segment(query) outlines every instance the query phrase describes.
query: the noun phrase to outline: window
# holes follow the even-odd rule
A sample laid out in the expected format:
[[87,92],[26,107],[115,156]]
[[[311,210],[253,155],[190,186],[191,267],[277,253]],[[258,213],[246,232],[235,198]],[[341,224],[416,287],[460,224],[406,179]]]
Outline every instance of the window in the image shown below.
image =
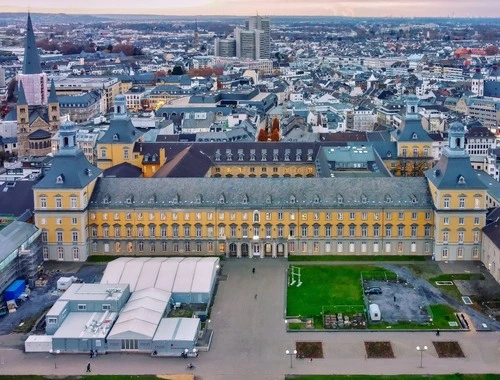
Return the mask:
[[289,215],[290,220],[295,220],[295,213],[291,212]]
[[379,237],[380,235],[380,226],[378,225],[374,225],[373,228],[373,236],[375,237]]
[[87,309],[87,305],[85,304],[78,304],[77,309],[78,307],[78,311],[86,311]]
[[386,212],[386,220],[392,220],[392,213],[390,212]]
[[337,225],[337,237],[343,237],[344,233],[344,226],[342,225]]
[[447,231],[443,231],[443,243],[448,243],[449,237],[449,232]]
[[330,212],[326,212],[325,215],[325,219],[327,220],[331,220],[331,214]]
[[166,252],[167,250],[167,243],[166,241],[162,241],[161,244],[161,248],[163,252]]
[[425,242],[424,246],[424,250],[426,253],[430,252],[430,242]]
[[431,235],[431,226],[427,225],[425,226],[424,227],[424,236],[426,237],[430,237]]
[[350,220],[354,220],[355,218],[355,213],[354,212],[350,212],[349,217]]
[[325,237],[331,237],[332,235],[332,229],[330,225],[326,225],[325,228]]
[[443,217],[443,224],[445,225],[449,225],[449,217]]
[[463,209],[464,207],[465,209],[465,197],[460,197],[459,200],[459,208]]
[[367,232],[368,226],[366,225],[362,225],[361,228],[361,236],[363,237],[367,237]]
[[308,235],[308,227],[306,225],[302,225],[304,226],[301,226],[301,236],[303,237],[307,237]]
[[114,229],[114,237],[118,238],[120,237],[121,227],[119,226],[115,226]]
[[368,213],[366,212],[362,212],[362,220],[367,220],[368,218]]
[[278,238],[279,236],[280,238],[284,236],[284,227],[282,225],[278,225],[278,231],[277,229],[278,234]]
[[350,242],[349,245],[349,251],[350,253],[354,253],[355,251],[355,244],[354,242]]
[[463,244],[464,242],[464,233],[463,231],[459,231],[458,234],[458,242],[459,244]]
[[111,310],[111,305],[109,304],[103,304],[102,307],[102,311]]
[[60,197],[56,197],[55,200],[56,208],[60,209],[61,207],[62,209],[62,198]]
[[78,241],[78,233],[77,231],[73,231],[72,234],[72,241],[73,243],[77,243]]
[[356,226],[351,224],[350,226],[349,224],[349,236],[351,237],[355,237],[356,231]]
[[385,252],[387,253],[391,253],[391,244],[390,242],[386,242],[385,247]]
[[416,212],[412,212],[412,220],[417,220],[417,213]]
[[70,199],[70,207],[73,209],[77,208],[77,198],[75,196],[71,196]]
[[47,198],[45,197],[41,197],[40,200],[40,207],[45,209],[46,207],[47,209]]
[[411,237],[417,237],[417,233],[418,227],[419,226],[413,225],[411,227]]
[[289,227],[289,235],[290,237],[294,237],[295,235],[295,226],[291,225]]
[[79,248],[75,247],[72,248],[73,260],[74,260],[78,261],[79,259]]
[[343,242],[338,242],[337,245],[337,251],[338,253],[342,253],[343,251]]
[[473,237],[474,243],[479,243],[479,231],[474,231],[473,233]]
[[338,214],[337,212],[337,220],[343,220],[343,213],[339,212]]
[[385,236],[387,237],[391,237],[392,235],[392,225],[386,225],[385,228]]
[[219,226],[219,231],[218,236],[221,237],[225,237],[225,226]]
[[464,254],[464,247],[458,247],[457,250],[457,258],[463,258]]
[[442,256],[443,258],[447,258],[448,256],[448,249],[447,247],[443,247],[442,250]]
[[57,231],[56,234],[56,238],[58,243],[62,243],[63,241],[63,231]]
[[150,252],[153,253],[156,251],[156,246],[155,242],[151,242],[150,245]]
[[[198,226],[195,226],[195,236],[198,238],[202,237],[202,227],[200,225],[196,225]],[[235,237],[235,234],[234,235]]]
[[272,226],[270,225],[266,225],[265,229],[266,237],[267,238],[271,238],[271,236]]
[[268,221],[272,219],[272,214],[270,212],[266,212],[265,215],[266,221]]
[[124,148],[123,151],[123,159],[128,159],[129,157],[129,150],[128,148]]
[[302,242],[301,245],[301,251],[302,253],[306,253],[308,250],[308,246],[307,242]]
[[253,222],[255,223],[259,223],[260,221],[260,215],[258,211],[254,211],[253,216]]
[[480,218],[478,217],[474,217],[474,225],[479,225],[480,223]]
[[138,226],[137,230],[137,234],[139,238],[145,237],[144,236],[144,227],[142,226]]
[[43,243],[47,243],[48,239],[48,232],[46,231],[42,231],[42,241]]
[[466,224],[465,223],[465,218],[463,217],[459,217],[459,223],[457,224],[462,225]]
[[450,198],[448,197],[444,197],[443,202],[443,207],[446,208],[450,208]]
[[72,225],[77,225],[78,221],[78,219],[74,217],[72,219]]
[[101,158],[105,158],[103,159],[107,158],[107,152],[105,148],[102,148],[101,151]]
[[431,212],[426,212],[425,215],[425,220],[431,220]]
[[53,317],[49,317],[48,319],[47,317],[47,323],[50,324],[57,324],[57,320],[59,319]]
[[397,245],[397,252],[399,253],[403,252],[403,246],[404,248],[403,242],[398,242]]
[[278,220],[283,220],[283,212],[278,212]]
[[196,252],[200,253],[201,251],[202,253],[202,243],[200,242],[196,242]]
[[49,258],[49,254],[48,247],[45,247],[45,245],[42,249],[43,256],[43,260],[48,260]]
[[289,242],[288,245],[288,249],[290,253],[296,252],[295,251],[295,242]]
[[130,226],[126,226],[126,237],[128,238],[132,237],[132,227]]
[[179,237],[179,227],[177,225],[173,225],[172,228],[172,236],[176,238]]
[[404,220],[404,212],[399,212],[398,215],[398,219],[400,220]]
[[479,248],[477,247],[473,247],[472,252],[472,256],[476,258],[479,256]]
[[184,228],[184,237],[190,237],[190,227],[189,225],[185,225]]
[[406,226],[400,225],[398,227],[398,237],[404,237],[404,231],[405,227]]
[[144,250],[144,243],[143,241],[139,241],[137,245],[138,249],[139,252],[143,252]]
[[307,213],[301,213],[301,220],[303,221],[307,221]]

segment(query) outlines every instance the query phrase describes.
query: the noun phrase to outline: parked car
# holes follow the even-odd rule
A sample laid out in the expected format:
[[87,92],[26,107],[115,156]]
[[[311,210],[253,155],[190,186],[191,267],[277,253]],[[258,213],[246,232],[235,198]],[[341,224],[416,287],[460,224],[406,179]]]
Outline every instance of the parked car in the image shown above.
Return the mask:
[[370,287],[365,289],[365,295],[369,295],[382,294],[382,289],[379,287]]

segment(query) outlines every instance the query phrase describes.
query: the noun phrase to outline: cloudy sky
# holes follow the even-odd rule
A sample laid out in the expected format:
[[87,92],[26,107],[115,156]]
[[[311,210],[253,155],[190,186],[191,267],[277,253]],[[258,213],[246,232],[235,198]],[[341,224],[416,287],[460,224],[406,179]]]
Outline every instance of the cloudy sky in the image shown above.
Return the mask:
[[144,1],[130,0],[72,0],[68,1],[58,0],[0,0],[0,12],[24,12],[30,10],[34,12],[57,12],[86,14],[97,13],[119,13],[181,15],[235,15],[240,16],[257,14],[264,15],[299,15],[348,16],[364,17],[369,16],[387,16],[391,17],[406,16],[416,16],[495,17],[500,17],[500,1],[496,0],[386,0],[379,1],[373,0],[148,0]]

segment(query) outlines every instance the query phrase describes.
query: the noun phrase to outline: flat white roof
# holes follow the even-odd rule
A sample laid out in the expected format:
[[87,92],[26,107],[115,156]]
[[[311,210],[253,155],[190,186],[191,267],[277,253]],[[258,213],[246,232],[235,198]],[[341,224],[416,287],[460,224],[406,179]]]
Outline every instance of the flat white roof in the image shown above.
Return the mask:
[[91,338],[100,339],[104,339],[113,323],[116,319],[118,313],[110,312],[96,312],[92,313],[88,312],[70,312],[53,336],[55,338],[62,338],[87,339]]
[[68,303],[68,301],[57,300],[48,312],[47,315],[48,316],[59,316],[62,311],[66,306]]
[[163,318],[160,323],[153,339],[153,341],[187,341],[191,342],[196,340],[200,322],[200,318]]
[[124,294],[127,290],[127,284],[121,283],[123,284],[96,284],[74,283],[62,294],[59,300],[73,300],[77,301],[80,300],[89,301],[114,300],[118,301]]
[[197,261],[200,259],[192,258],[188,258],[179,263],[177,274],[172,290],[173,293],[190,293],[196,267]]

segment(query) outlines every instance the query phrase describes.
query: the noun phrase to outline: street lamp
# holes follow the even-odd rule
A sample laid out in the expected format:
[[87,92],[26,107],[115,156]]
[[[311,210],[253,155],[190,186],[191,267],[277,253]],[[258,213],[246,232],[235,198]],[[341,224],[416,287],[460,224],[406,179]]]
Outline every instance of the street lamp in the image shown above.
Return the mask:
[[285,352],[290,358],[290,368],[293,368],[292,364],[292,360],[293,356],[297,354],[297,350],[295,350],[291,351],[287,349]]
[[428,348],[427,346],[423,346],[423,347],[418,346],[417,345],[416,350],[420,352],[420,364],[419,368],[423,368],[423,352],[427,350]]

